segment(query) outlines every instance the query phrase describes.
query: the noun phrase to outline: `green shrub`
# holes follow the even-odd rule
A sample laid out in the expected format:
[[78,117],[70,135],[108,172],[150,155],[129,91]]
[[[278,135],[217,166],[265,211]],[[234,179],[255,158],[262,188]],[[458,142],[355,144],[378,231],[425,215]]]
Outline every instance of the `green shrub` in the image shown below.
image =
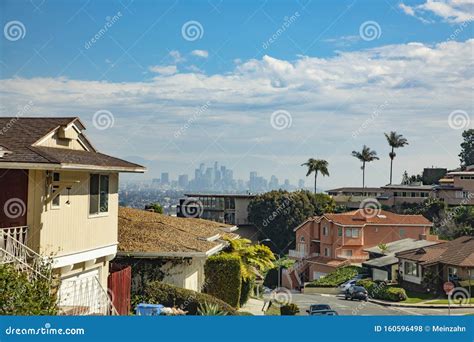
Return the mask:
[[143,295],[135,296],[132,304],[134,308],[139,303],[161,304],[167,307],[172,307],[176,306],[188,312],[188,315],[197,315],[199,306],[207,303],[207,305],[213,304],[218,306],[221,311],[225,312],[229,315],[235,315],[237,314],[236,310],[226,303],[219,299],[204,293],[200,293],[190,290],[184,289],[157,281],[146,284]]
[[291,316],[295,315],[300,312],[299,308],[296,304],[292,303],[289,303],[291,304],[284,305],[280,307],[280,315],[285,316]]
[[254,280],[252,279],[242,279],[241,289],[240,300],[239,302],[241,307],[247,302],[252,292],[254,285]]
[[[57,287],[57,283],[54,277],[50,279],[46,279],[39,276],[34,279],[29,279],[27,273],[19,271],[10,264],[0,264],[0,315],[55,315],[57,312],[57,301],[56,297]],[[42,273],[48,276],[51,270],[47,264],[42,267]]]
[[229,254],[219,254],[221,255],[212,256],[208,258],[205,264],[205,275],[206,281],[205,292],[224,301],[235,308],[239,308],[241,293],[242,282],[241,265],[240,257]]
[[347,281],[355,277],[358,273],[361,268],[356,266],[346,266],[338,268],[334,271],[328,274],[324,277],[320,279],[314,281],[307,285],[307,287],[334,287],[338,286]]
[[384,300],[396,302],[402,301],[407,299],[407,295],[404,289],[396,287],[391,286],[387,286],[385,282],[375,282],[369,279],[358,280],[357,285],[362,286],[368,291],[369,296],[375,299],[379,299]]

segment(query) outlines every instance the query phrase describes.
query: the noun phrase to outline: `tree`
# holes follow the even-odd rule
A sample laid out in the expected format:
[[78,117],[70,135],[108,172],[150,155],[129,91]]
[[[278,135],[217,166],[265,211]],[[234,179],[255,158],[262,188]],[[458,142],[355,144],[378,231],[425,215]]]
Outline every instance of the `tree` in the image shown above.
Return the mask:
[[306,176],[307,177],[312,173],[314,172],[315,176],[315,180],[314,191],[315,195],[317,192],[317,179],[318,173],[320,173],[324,176],[329,176],[328,167],[328,163],[326,160],[316,159],[311,158],[305,163],[301,164],[301,166],[307,166],[308,170]]
[[156,213],[163,214],[163,208],[160,204],[156,202],[146,206],[145,209],[147,210],[151,210]]
[[272,250],[279,254],[285,254],[287,250],[293,246],[295,237],[293,229],[310,217],[333,211],[335,207],[335,202],[328,195],[322,194],[314,194],[308,191],[298,191],[290,193],[286,191],[280,190],[278,191],[273,191],[258,195],[251,201],[248,208],[249,212],[249,219],[257,228],[259,232],[259,239],[270,239],[271,243],[269,245]]
[[352,151],[352,156],[353,156],[358,159],[362,162],[362,166],[361,168],[363,172],[363,189],[365,186],[365,169],[366,163],[371,162],[375,160],[380,160],[377,156],[377,152],[375,151],[370,150],[369,146],[364,145],[361,152],[356,151]]
[[398,134],[394,131],[391,131],[389,134],[385,133],[384,134],[390,147],[391,147],[391,152],[389,153],[390,161],[391,159],[390,166],[390,183],[388,184],[392,184],[393,161],[396,155],[395,150],[396,148],[400,148],[406,146],[404,145],[408,145],[408,143],[407,139],[402,136],[404,135]]
[[461,144],[461,151],[459,155],[461,163],[461,167],[465,168],[465,167],[470,165],[474,165],[474,129],[471,129],[467,130],[462,133],[463,141]]

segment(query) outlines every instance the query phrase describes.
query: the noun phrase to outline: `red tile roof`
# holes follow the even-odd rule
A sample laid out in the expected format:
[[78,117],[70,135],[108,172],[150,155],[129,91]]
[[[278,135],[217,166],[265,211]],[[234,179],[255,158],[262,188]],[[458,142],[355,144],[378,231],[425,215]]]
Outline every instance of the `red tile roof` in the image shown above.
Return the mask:
[[379,224],[390,225],[388,224],[396,225],[400,224],[407,225],[416,225],[429,226],[433,224],[430,221],[421,215],[402,215],[383,210],[379,210],[377,213],[366,211],[359,209],[350,212],[334,214],[332,213],[325,214],[322,216],[331,221],[343,225],[352,225],[363,226],[369,224]]

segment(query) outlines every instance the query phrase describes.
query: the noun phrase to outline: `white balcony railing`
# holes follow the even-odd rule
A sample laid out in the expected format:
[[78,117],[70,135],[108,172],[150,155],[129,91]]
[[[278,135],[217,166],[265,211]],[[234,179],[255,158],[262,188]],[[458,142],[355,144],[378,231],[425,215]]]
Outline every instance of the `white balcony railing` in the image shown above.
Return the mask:
[[305,251],[295,250],[289,250],[289,254],[288,252],[289,257],[298,258],[303,258],[307,256],[308,255]]

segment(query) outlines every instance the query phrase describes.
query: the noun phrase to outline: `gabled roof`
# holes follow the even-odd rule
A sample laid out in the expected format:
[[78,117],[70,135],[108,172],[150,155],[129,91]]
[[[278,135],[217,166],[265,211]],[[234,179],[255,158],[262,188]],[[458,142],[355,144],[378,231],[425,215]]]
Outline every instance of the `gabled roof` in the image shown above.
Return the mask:
[[440,243],[443,241],[438,241],[418,240],[410,238],[403,239],[387,243],[385,245],[387,249],[383,252],[378,246],[370,247],[363,250],[370,253],[374,253],[386,255],[394,254],[400,252],[420,248]]
[[[63,118],[41,117],[30,118],[20,117],[1,117],[0,122],[0,147],[9,153],[4,153],[0,159],[0,167],[12,167],[62,169],[93,169],[132,172],[143,172],[147,170],[142,166],[100,153],[94,148],[82,131],[86,129],[78,117],[61,117]],[[59,128],[74,129],[78,130],[78,141],[85,146],[85,150],[75,150],[67,148],[61,148],[41,146],[40,142],[58,130]]]
[[362,226],[369,224],[394,225],[414,225],[429,226],[433,224],[430,221],[421,215],[402,215],[383,210],[379,210],[377,216],[370,212],[367,212],[362,209],[358,209],[353,211],[335,214],[333,213],[324,214],[323,217],[337,224],[343,225]]
[[207,256],[217,252],[226,246],[226,242],[221,239],[226,238],[234,239],[240,237],[236,234],[225,232],[229,225],[201,219],[173,217],[143,210],[120,207],[118,215],[118,237],[119,243],[118,247],[119,255],[129,255],[133,257],[153,258],[160,257],[182,257]]
[[382,192],[383,190],[382,188],[378,187],[339,187],[341,188],[337,188],[325,191],[328,193],[333,192],[360,192],[364,193],[369,192]]
[[429,265],[437,263],[441,263],[463,267],[474,267],[474,237],[468,236],[463,236],[451,241],[403,252],[396,253],[396,257],[416,261],[423,265]]

